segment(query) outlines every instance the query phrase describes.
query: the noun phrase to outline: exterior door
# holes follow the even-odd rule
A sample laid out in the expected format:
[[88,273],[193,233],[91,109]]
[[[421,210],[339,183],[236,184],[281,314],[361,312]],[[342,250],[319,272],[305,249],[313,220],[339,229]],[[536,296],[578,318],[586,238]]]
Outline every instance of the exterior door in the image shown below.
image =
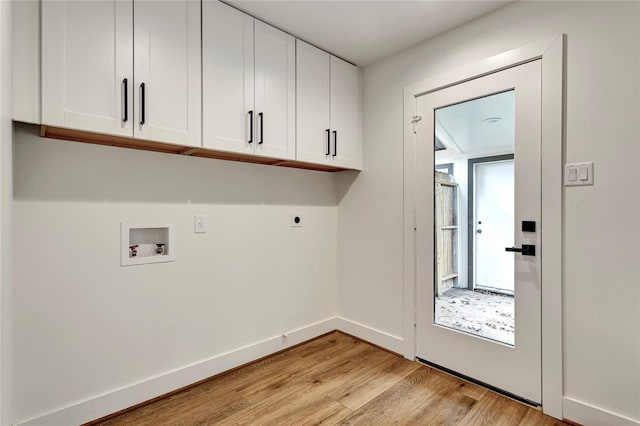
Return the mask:
[[[532,403],[541,404],[541,325],[540,232],[523,231],[523,221],[540,223],[541,188],[540,161],[541,130],[541,61],[533,61],[525,64],[420,96],[416,100],[417,115],[423,117],[417,127],[416,169],[417,173],[416,212],[417,221],[416,242],[417,317],[416,352],[419,359],[490,385]],[[457,156],[477,157],[508,153],[505,146],[497,146],[495,137],[483,138],[475,148],[470,144],[477,143],[485,130],[484,123],[501,125],[506,122],[478,103],[471,102],[495,99],[506,93],[512,104],[512,152],[514,159],[513,220],[497,225],[513,232],[514,246],[506,246],[501,249],[516,250],[534,245],[535,253],[527,249],[527,253],[509,251],[502,266],[505,271],[514,271],[514,296],[500,301],[506,303],[510,300],[513,307],[511,342],[498,338],[501,319],[490,319],[491,309],[486,309],[484,297],[493,295],[468,290],[466,283],[458,283],[459,287],[445,291],[446,300],[436,296],[434,289],[434,147],[436,119],[454,106],[464,106],[471,114],[464,128],[456,132]],[[493,321],[498,329],[490,328],[485,335],[478,332],[482,325]],[[452,320],[440,311],[441,306],[451,316],[459,315]],[[447,120],[437,119],[440,124]],[[497,202],[506,202],[500,197]]]
[[473,167],[474,193],[473,226],[475,230],[472,234],[475,240],[473,261],[475,269],[474,274],[474,288],[481,288],[511,293],[514,289],[514,265],[512,253],[505,251],[505,247],[514,246],[514,160],[509,160],[472,163]]

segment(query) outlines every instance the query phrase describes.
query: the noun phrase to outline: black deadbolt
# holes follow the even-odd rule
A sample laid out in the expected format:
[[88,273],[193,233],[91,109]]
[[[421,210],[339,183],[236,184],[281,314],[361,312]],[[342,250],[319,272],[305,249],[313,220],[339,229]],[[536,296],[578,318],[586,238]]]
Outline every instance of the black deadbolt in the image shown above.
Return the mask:
[[522,221],[522,231],[525,232],[536,232],[536,222],[534,221]]
[[294,221],[296,224],[300,223],[301,220],[300,217],[296,216],[294,219]]

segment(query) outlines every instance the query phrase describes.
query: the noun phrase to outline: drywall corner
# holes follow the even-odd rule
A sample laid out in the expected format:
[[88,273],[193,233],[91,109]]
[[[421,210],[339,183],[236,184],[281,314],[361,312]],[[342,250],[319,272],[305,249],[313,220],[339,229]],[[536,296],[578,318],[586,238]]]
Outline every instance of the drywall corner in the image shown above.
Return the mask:
[[12,148],[13,142],[11,117],[12,117],[12,2],[4,1],[0,3],[0,353],[0,424],[11,424],[12,391],[13,385],[12,344],[13,340],[12,305],[12,259],[11,255],[12,239],[12,190],[13,186],[12,177]]

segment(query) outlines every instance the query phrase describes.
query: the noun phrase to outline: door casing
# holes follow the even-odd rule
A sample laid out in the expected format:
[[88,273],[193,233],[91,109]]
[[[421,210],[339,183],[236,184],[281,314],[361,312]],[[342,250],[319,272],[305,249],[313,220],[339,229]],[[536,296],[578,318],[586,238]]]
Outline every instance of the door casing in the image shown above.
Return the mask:
[[559,419],[563,419],[563,369],[562,300],[562,235],[563,196],[562,185],[564,101],[564,54],[566,35],[560,34],[544,40],[516,48],[408,86],[404,90],[404,231],[404,269],[403,338],[404,356],[408,359],[415,359],[416,331],[416,260],[415,253],[416,209],[416,139],[414,131],[415,124],[420,118],[416,116],[416,97],[473,79],[535,60],[540,59],[542,64],[542,136],[541,141],[542,193],[540,230],[543,236],[542,271],[542,308],[545,313],[542,318],[542,404],[544,413]]

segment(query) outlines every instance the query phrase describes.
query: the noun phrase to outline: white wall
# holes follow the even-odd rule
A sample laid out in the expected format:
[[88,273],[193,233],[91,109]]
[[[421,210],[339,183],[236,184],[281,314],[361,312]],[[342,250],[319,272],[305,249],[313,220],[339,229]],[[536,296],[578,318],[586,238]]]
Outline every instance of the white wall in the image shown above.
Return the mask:
[[13,369],[12,362],[12,291],[11,271],[12,197],[12,126],[11,122],[12,102],[11,40],[12,32],[12,2],[0,1],[0,349],[0,424],[8,424],[11,418],[12,380]]
[[637,244],[640,238],[639,106],[640,2],[522,2],[513,3],[479,19],[366,68],[364,72],[364,172],[353,181],[341,202],[338,213],[339,291],[339,316],[403,339],[403,122],[403,88],[408,85],[505,51],[560,33],[567,33],[567,65],[566,158],[568,162],[595,161],[595,186],[570,188],[565,191],[564,307],[565,311],[564,390],[567,397],[640,421],[640,278]]
[[[327,173],[194,158],[38,138],[36,126],[15,124],[14,276],[15,282],[15,421],[22,422],[117,390],[262,341],[337,316],[337,201],[332,174]],[[177,259],[173,263],[120,267],[120,221],[172,221],[176,226]],[[91,411],[83,422],[149,398],[148,393],[121,404],[99,406],[104,412]],[[208,220],[207,234],[193,234],[194,214],[205,214]],[[290,227],[291,213],[302,215],[304,227]],[[295,342],[284,338],[271,352]],[[159,395],[173,389],[156,386],[152,391]],[[69,416],[40,419],[40,423],[54,423],[54,418],[74,419]]]

